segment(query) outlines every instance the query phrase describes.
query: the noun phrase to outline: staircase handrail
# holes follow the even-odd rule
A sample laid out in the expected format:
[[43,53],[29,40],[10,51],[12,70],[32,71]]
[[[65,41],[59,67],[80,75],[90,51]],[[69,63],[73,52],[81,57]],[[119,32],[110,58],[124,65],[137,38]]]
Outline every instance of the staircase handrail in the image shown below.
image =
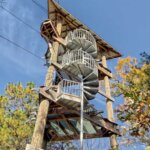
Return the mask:
[[89,41],[93,43],[94,46],[97,50],[97,45],[95,39],[92,34],[88,31],[83,29],[76,29],[76,30],[69,32],[67,36],[66,35],[66,40],[67,44],[68,42],[78,38],[79,39],[84,39]]
[[58,96],[60,96],[62,94],[68,94],[74,96],[81,97],[81,89],[79,88],[81,88],[80,84],[82,83],[74,81],[66,79],[64,79],[60,81],[58,85]]
[[87,67],[91,69],[96,73],[97,71],[97,65],[95,60],[91,55],[86,52],[81,50],[80,48],[79,50],[67,51],[66,54],[63,55],[62,64],[63,68],[65,65],[69,65],[75,62],[77,63],[81,63],[85,65]]

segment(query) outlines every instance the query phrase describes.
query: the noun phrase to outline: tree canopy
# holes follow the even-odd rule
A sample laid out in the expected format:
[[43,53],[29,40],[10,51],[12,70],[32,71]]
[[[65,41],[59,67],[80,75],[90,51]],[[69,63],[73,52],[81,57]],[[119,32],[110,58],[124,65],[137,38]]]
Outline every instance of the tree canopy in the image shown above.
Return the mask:
[[[0,150],[24,150],[27,144],[31,143],[31,138],[32,136],[35,123],[37,110],[38,108],[38,93],[33,90],[35,88],[35,84],[31,82],[28,82],[24,88],[22,84],[23,83],[16,83],[18,84],[9,83],[6,87],[4,95],[0,95],[0,146]],[[64,142],[48,143],[47,149],[57,150],[70,149],[75,150],[76,148],[73,144],[72,142],[68,141],[69,142]]]
[[34,109],[36,108],[37,102],[38,97],[37,93],[32,90],[33,87],[34,89],[34,84],[30,82],[29,84],[28,82],[25,88],[21,83],[15,84],[11,83],[7,85],[5,92],[5,94],[0,96],[0,145],[0,149],[5,150],[22,150],[25,148],[26,142],[27,144],[30,140],[34,126],[34,122],[31,117],[33,112],[35,111]]
[[141,61],[139,62],[134,58],[129,57],[120,59],[116,68],[116,74],[115,81],[113,85],[114,91],[114,95],[117,96],[123,95],[124,99],[124,103],[118,106],[116,110],[117,116],[119,120],[126,123],[126,125],[124,129],[124,132],[133,137],[134,137],[135,142],[137,139],[141,141],[139,142],[145,143],[150,146],[150,55],[144,53],[143,52]]

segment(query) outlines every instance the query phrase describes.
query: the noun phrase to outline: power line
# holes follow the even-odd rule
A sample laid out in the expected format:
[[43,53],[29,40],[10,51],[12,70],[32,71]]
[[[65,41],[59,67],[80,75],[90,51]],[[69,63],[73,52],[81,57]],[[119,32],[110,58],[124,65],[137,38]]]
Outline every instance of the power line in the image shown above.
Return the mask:
[[0,0],[0,4],[1,6],[0,7],[3,7],[3,4],[7,2],[4,0]]
[[41,10],[47,14],[47,9],[44,7],[39,3],[34,0],[32,0],[33,3],[38,6]]
[[10,11],[2,6],[1,7],[1,8],[14,17],[21,22],[27,26],[31,29],[39,34],[40,32],[36,29],[30,25],[28,24],[23,20],[18,17]]
[[24,48],[18,44],[13,41],[11,41],[11,40],[7,38],[2,35],[0,35],[0,39],[1,38],[12,44],[21,49],[32,55],[37,58],[41,60],[44,60],[39,56]]

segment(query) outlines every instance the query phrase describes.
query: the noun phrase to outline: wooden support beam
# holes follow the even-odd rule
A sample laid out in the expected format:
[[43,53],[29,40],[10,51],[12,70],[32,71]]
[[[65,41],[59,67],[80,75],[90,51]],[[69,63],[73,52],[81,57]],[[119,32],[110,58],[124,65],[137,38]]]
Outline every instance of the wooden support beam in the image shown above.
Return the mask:
[[47,119],[47,115],[49,107],[49,102],[46,98],[45,100],[43,100],[40,104],[39,108],[36,122],[33,135],[31,145],[33,145],[35,147],[40,149],[40,147],[41,149],[43,145],[43,141],[44,135],[45,127]]
[[[32,145],[37,148],[41,149],[43,144],[44,138],[44,133],[47,119],[47,115],[49,110],[49,99],[45,99],[41,101],[39,108],[37,119],[35,126],[35,127],[32,139],[31,145]],[[51,84],[52,86],[53,81],[53,77],[55,69],[53,65],[51,65],[48,69],[45,81],[45,85],[46,87],[50,87]],[[53,52],[52,50],[51,62],[57,62],[57,60],[59,44],[58,42],[54,42],[53,44],[52,42]],[[61,33],[62,28],[62,24],[60,20],[59,19],[56,25],[56,31],[58,32],[54,32],[57,34],[58,37]],[[50,12],[50,0],[48,0],[48,8]],[[45,150],[47,148],[45,147],[44,147]],[[49,18],[50,20],[50,16],[49,14]],[[44,145],[46,146],[46,144]]]
[[56,140],[59,136],[55,128],[49,123],[50,129],[49,133],[52,137],[53,140],[55,138]]
[[[112,122],[107,119],[102,118],[97,116],[92,116],[92,117],[89,115],[85,113],[84,114],[84,118],[90,121],[91,123],[104,128],[107,130],[108,130],[115,134],[120,135],[120,133],[118,129],[117,130],[117,126],[116,124]],[[64,115],[66,116],[66,119],[76,119],[74,120],[78,119],[79,116],[80,118],[80,112],[79,112],[75,110],[71,110],[66,108],[66,109],[63,107],[58,107],[57,109],[56,107],[54,111],[53,109],[53,113],[51,112],[49,113],[54,114],[59,114]],[[63,117],[57,117],[59,118],[55,117],[59,120],[62,120]],[[68,114],[68,117],[66,114],[69,112],[71,115],[69,116]],[[64,119],[65,121],[65,118]]]
[[[62,114],[61,115],[63,119],[65,119],[66,122],[69,129],[71,129],[75,135],[79,135],[79,133],[77,129],[72,125],[71,121],[67,120],[70,119],[70,118],[66,118],[66,115]],[[78,115],[78,119],[81,119],[79,117]],[[72,119],[73,118],[71,118],[71,119]]]
[[[47,87],[42,87],[44,88],[40,88],[39,93],[41,96],[45,98],[49,101],[51,100],[51,101],[55,102],[57,94],[57,93],[52,90],[51,91],[50,89],[48,94],[46,90],[48,90]],[[53,88],[54,88],[54,87],[53,86]]]
[[[69,128],[73,131],[75,135],[79,135],[80,133],[73,125],[71,122],[72,121],[66,120],[66,122]],[[79,117],[79,119],[80,119],[80,118]]]
[[[73,119],[78,120],[81,118],[76,114],[63,114],[64,117],[61,116],[63,115],[58,115],[54,117],[51,116],[54,114],[49,114],[48,116],[48,120],[51,121],[63,121],[64,120],[65,121],[69,119]],[[59,113],[58,112],[58,114],[59,114]]]
[[[114,122],[113,109],[113,105],[111,100],[107,98],[106,99],[107,111],[108,119],[113,122]],[[105,76],[104,79],[105,88],[106,94],[108,97],[111,97],[110,86],[109,80],[108,76]],[[113,150],[117,149],[118,145],[117,143],[116,136],[114,133],[110,138],[111,149]],[[106,57],[104,55],[102,58],[102,64],[106,69],[107,67]]]
[[66,128],[64,128],[64,126],[60,123],[62,122],[56,121],[59,126],[64,133],[68,136],[69,136],[68,131],[67,133]]
[[99,89],[98,93],[103,96],[107,99],[108,99],[112,101],[114,101],[114,97],[113,99],[110,95],[105,95],[107,94],[102,91],[100,90]]
[[[52,65],[50,66],[49,66],[46,77],[45,84],[47,86],[53,85],[52,84],[52,80],[54,75],[55,69],[56,68]],[[54,41],[52,45],[53,49],[51,58],[51,62],[56,63],[57,63],[58,51],[59,46],[59,42],[55,41],[55,43]],[[61,34],[62,24],[63,23],[59,22],[57,24],[57,28],[56,28],[58,32],[59,36]]]
[[[113,114],[113,110],[112,101],[109,99],[105,99],[107,100],[106,104],[107,102],[107,111],[108,119],[113,122],[114,120]],[[110,97],[111,97],[110,86],[109,80],[108,76],[105,76],[104,79],[105,91],[107,96]],[[107,67],[106,57],[104,55],[102,58],[102,64],[106,69]]]
[[[97,116],[92,116],[92,117],[84,113],[84,118],[90,121],[94,124],[104,128],[112,132],[117,135],[120,135],[120,132],[117,130],[116,126],[117,125],[111,122],[112,121],[104,120],[104,119]],[[69,110],[69,112],[73,112],[79,115],[80,117],[80,112],[72,110]]]
[[101,65],[97,65],[99,66],[97,67],[101,74],[104,74],[104,76],[109,76],[107,77],[112,78],[113,77],[111,72],[106,69],[106,68]]
[[66,42],[63,38],[59,37],[52,36],[54,37],[52,38],[64,46],[66,46]]
[[95,130],[95,131],[99,133],[101,129],[97,129],[97,126],[94,124],[92,124],[92,125]]
[[[78,140],[80,137],[80,135],[72,135],[68,136],[60,136],[56,138],[53,138],[52,141],[65,141],[74,140]],[[109,137],[109,135],[101,133],[90,134],[84,133],[83,138],[84,136],[84,139],[100,138]]]
[[51,62],[52,65],[56,68],[60,70],[62,69],[62,65],[61,65],[56,62]]

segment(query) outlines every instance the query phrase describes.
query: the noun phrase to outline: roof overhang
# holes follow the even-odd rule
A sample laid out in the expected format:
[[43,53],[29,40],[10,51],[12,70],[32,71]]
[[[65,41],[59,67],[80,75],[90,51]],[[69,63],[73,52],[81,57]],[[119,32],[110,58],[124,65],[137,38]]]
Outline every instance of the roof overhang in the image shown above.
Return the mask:
[[96,40],[97,45],[98,49],[98,60],[102,60],[101,59],[102,56],[106,56],[107,59],[111,59],[119,57],[121,57],[121,54],[117,51],[110,45],[106,42],[99,36],[91,30],[86,26],[79,21],[79,20],[74,17],[68,12],[57,3],[53,0],[49,0],[50,6],[49,4],[48,11],[49,9],[48,13],[49,19],[53,20],[51,21],[56,21],[58,18],[59,15],[62,19],[63,17],[62,34],[61,36],[64,38],[67,34],[68,32],[78,28],[80,28],[84,29],[88,31],[93,35]]

